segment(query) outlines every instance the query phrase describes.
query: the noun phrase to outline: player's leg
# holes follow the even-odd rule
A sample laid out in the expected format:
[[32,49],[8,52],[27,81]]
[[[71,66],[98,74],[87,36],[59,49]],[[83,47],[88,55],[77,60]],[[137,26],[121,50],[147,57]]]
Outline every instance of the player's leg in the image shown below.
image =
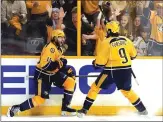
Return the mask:
[[95,81],[91,86],[91,87],[88,93],[86,98],[85,99],[83,106],[84,107],[80,110],[78,110],[78,117],[82,117],[87,114],[87,113],[93,104],[96,99],[99,92],[100,92],[101,88],[98,87],[95,83]]
[[87,115],[87,113],[93,104],[96,99],[98,94],[100,91],[100,90],[104,88],[104,86],[108,86],[111,82],[110,82],[106,79],[108,79],[108,76],[107,71],[102,71],[101,73],[94,83],[92,84],[90,89],[84,102],[83,107],[82,109],[78,111],[78,117],[81,117],[85,115],[86,113]]
[[48,80],[49,77],[48,76],[41,79],[35,80],[34,80],[36,87],[35,85],[36,89],[36,92],[34,97],[28,99],[22,103],[17,105],[14,105],[8,109],[7,117],[8,115],[8,117],[12,117],[16,115],[19,111],[23,111],[28,110],[34,107],[39,106],[43,104],[44,104],[45,100],[45,99],[49,99],[49,94],[51,85],[52,84],[48,82],[49,78]]
[[124,69],[122,70],[117,70],[113,71],[114,78],[116,79],[115,82],[116,80],[116,84],[118,88],[122,93],[131,103],[138,111],[139,113],[145,115],[149,113],[147,112],[146,108],[138,95],[132,90],[131,79],[131,69]]
[[60,114],[65,115],[67,115],[67,111],[68,112],[72,115],[76,115],[76,109],[73,109],[69,107],[70,104],[74,93],[76,84],[75,80],[71,77],[67,77],[67,78],[63,84],[64,90],[64,92],[62,102],[62,113]]
[[131,89],[129,90],[120,90],[122,93],[131,103],[138,111],[140,115],[147,115],[148,113],[146,109],[146,108],[138,95]]
[[62,73],[64,72],[58,72],[53,78],[52,76],[52,80],[55,86],[65,89],[64,90],[62,102],[61,115],[67,115],[68,113],[72,115],[76,115],[76,110],[69,107],[70,104],[75,90],[76,83],[74,77],[75,76],[69,77],[67,76],[66,72]]

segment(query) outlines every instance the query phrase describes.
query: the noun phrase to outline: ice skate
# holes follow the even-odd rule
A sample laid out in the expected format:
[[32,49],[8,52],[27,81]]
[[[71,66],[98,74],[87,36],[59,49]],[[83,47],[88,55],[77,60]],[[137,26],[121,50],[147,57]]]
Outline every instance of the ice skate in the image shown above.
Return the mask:
[[7,113],[7,117],[12,117],[16,115],[20,110],[20,106],[19,105],[15,105],[11,107],[10,106]]
[[76,110],[76,109],[71,108],[67,106],[63,106],[61,111],[61,115],[64,116],[75,116],[77,111]]
[[87,110],[83,109],[79,110],[77,112],[77,117],[81,118],[85,116],[87,114]]
[[145,110],[141,112],[138,112],[139,115],[148,115],[148,111],[146,110]]

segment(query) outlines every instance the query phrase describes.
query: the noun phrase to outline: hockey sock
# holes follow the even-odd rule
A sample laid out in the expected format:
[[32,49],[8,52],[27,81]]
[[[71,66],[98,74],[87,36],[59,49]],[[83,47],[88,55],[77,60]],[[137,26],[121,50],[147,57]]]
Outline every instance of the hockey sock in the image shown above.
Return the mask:
[[89,110],[95,100],[91,99],[87,97],[86,98],[84,102],[83,109],[88,110]]
[[84,103],[83,108],[84,109],[89,110],[93,103],[97,97],[98,93],[100,92],[101,88],[97,87],[95,83],[94,83],[91,85],[91,89],[89,91]]
[[24,111],[30,109],[34,107],[32,100],[32,98],[29,99],[20,104],[20,111]]
[[64,90],[63,104],[62,106],[65,107],[69,105],[72,99],[74,91],[72,91]]
[[76,84],[74,79],[70,77],[68,77],[64,83],[63,85],[64,87],[64,95],[62,103],[63,101],[62,105],[62,109],[63,108],[67,107],[70,103],[72,99],[74,91],[75,91],[75,88]]
[[146,109],[142,102],[136,93],[132,90],[129,91],[121,90],[122,94],[130,101],[139,112],[141,112],[145,110],[146,110]]
[[136,102],[132,103],[135,108],[140,112],[145,111],[143,110],[147,110],[146,109],[144,105],[140,99],[139,97]]

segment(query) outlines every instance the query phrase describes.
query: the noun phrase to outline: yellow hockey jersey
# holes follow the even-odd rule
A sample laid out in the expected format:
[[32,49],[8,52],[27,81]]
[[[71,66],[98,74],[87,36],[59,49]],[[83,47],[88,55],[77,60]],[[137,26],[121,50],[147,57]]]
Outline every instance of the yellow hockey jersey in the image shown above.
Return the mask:
[[62,54],[52,42],[51,42],[47,44],[46,44],[43,49],[41,53],[40,60],[37,65],[36,67],[41,70],[46,71],[48,73],[56,73],[58,69],[60,69],[63,65],[62,61],[60,59],[62,55]]
[[97,0],[98,1],[94,0],[95,1],[87,0],[82,0],[81,3],[85,13],[89,14],[90,15],[94,14],[96,11],[99,11],[99,6],[98,5],[99,1]]
[[98,66],[104,66],[105,69],[116,69],[127,68],[131,67],[131,60],[135,58],[136,58],[137,54],[136,50],[131,40],[130,40],[126,37],[120,36],[118,37],[111,37],[107,38],[103,41],[101,45],[101,49],[97,56],[96,57],[95,64]]

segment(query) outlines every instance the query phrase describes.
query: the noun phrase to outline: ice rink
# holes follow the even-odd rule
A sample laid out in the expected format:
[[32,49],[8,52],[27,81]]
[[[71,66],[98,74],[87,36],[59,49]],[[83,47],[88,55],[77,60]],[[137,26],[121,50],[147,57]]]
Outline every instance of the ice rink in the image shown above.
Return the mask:
[[82,118],[78,118],[77,116],[70,117],[66,117],[52,116],[38,116],[36,117],[37,116],[27,117],[13,117],[11,118],[3,116],[2,119],[2,121],[163,121],[163,117],[161,116],[147,116],[131,115],[121,115],[117,116],[86,116]]

